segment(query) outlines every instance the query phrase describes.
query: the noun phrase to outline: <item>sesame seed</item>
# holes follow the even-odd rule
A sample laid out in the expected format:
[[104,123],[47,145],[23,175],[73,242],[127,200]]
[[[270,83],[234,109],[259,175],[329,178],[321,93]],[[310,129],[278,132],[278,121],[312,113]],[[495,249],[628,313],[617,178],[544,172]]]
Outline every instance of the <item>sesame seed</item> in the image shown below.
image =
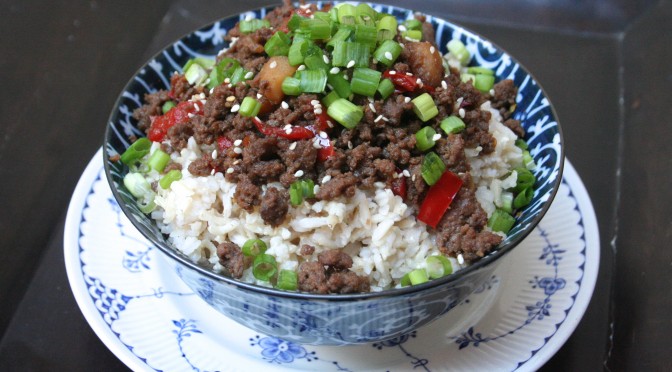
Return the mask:
[[405,103],[409,103],[411,100],[411,98],[409,97],[405,97],[404,100]]
[[234,172],[234,168],[230,167],[226,170],[227,175],[228,174],[230,174]]
[[328,136],[326,132],[322,131],[320,131],[319,134],[320,137],[324,139],[328,138]]
[[372,112],[375,113],[376,113],[376,110],[373,103],[369,103],[369,107]]
[[293,129],[290,127],[285,129],[285,133],[289,135],[290,134],[292,133]]
[[346,67],[349,68],[353,67],[355,65],[355,61],[353,60],[351,60],[348,62]]
[[353,147],[353,145],[351,141],[348,141],[347,145],[349,149],[352,149]]
[[216,149],[212,152],[211,156],[213,160],[217,158],[218,154],[217,149]]
[[251,79],[253,76],[254,75],[252,71],[248,71],[245,75],[244,78],[247,79]]
[[289,107],[288,103],[284,101],[281,102],[281,107],[284,109],[288,109]]
[[257,94],[257,99],[261,99],[263,97],[262,94],[258,93]]
[[392,52],[386,51],[384,54],[385,58],[389,60],[392,60],[393,58],[392,54],[390,53]]
[[432,141],[439,141],[437,140],[441,139],[441,134],[438,133],[434,135],[432,139],[434,140]]
[[235,104],[233,107],[232,105],[231,112],[238,112],[240,108],[240,105],[238,104]]
[[294,176],[298,178],[298,177],[302,177],[304,175],[304,171],[302,170],[297,170],[294,174]]
[[344,80],[349,80],[349,76],[345,73],[343,75]]
[[395,173],[397,172],[393,173],[393,178],[395,179],[399,178],[399,173]]
[[321,149],[322,147],[320,143],[319,139],[316,138],[313,142],[313,144],[312,144],[315,149]]
[[391,75],[395,75],[396,73],[396,71],[392,70],[393,71],[389,71],[390,76]]
[[321,183],[324,184],[330,181],[332,177],[329,175],[327,175],[322,179]]
[[315,108],[314,113],[318,115],[322,114],[323,112],[321,108]]
[[434,54],[436,50],[434,46],[430,46],[430,50],[429,48],[431,54]]
[[233,144],[235,145],[233,146],[240,146],[242,144],[242,140],[240,139],[236,139],[238,140],[235,140]]
[[321,103],[317,100],[312,100],[310,101],[311,105],[315,106]]
[[444,90],[448,89],[448,86],[445,80],[442,80],[441,83],[441,85]]
[[302,64],[303,65],[300,65],[297,69],[298,71],[302,71],[306,69],[306,66]]
[[379,115],[374,119],[374,123],[376,123],[382,119],[383,119],[383,115]]
[[460,117],[463,118],[464,118],[466,113],[464,109],[465,108],[460,108],[458,112]]
[[194,103],[193,106],[196,111],[199,111],[200,109],[197,103]]
[[228,78],[225,78],[224,83],[229,84],[231,82],[230,78],[226,77]]
[[323,61],[327,64],[331,63],[330,62],[329,58],[325,55],[323,55]]
[[286,124],[283,128],[285,131],[292,128],[292,125],[290,124]]
[[399,24],[398,29],[400,32],[404,32],[408,30],[407,29],[405,26],[401,25],[400,26]]
[[214,87],[209,90],[209,94],[212,94],[213,93],[215,88]]
[[387,118],[388,117],[382,116],[382,120],[386,122],[388,122],[391,120]]
[[269,67],[272,69],[276,67],[277,66],[277,62],[275,60],[273,61],[272,61]]
[[192,113],[188,113],[188,118],[193,118],[195,115]]
[[419,77],[416,81],[416,82],[418,85],[422,85],[423,84],[421,79]]
[[327,120],[327,125],[331,128],[333,128],[334,125],[333,124],[330,120]]
[[234,153],[239,154],[240,154],[244,151],[239,147],[234,147]]
[[234,165],[236,165],[240,163],[241,161],[242,160],[238,159],[234,161],[233,164]]
[[413,76],[413,74],[409,72],[404,73],[408,76]]
[[340,69],[338,67],[334,67],[332,68],[331,68],[329,72],[331,73],[329,74],[336,74],[340,72]]
[[402,174],[406,177],[410,177],[410,172],[406,169],[404,170],[403,170]]
[[320,186],[318,185],[314,185],[313,192],[315,194],[317,194],[319,192],[320,188]]
[[297,146],[297,142],[292,142],[289,147],[290,150],[294,150]]
[[493,96],[495,95],[495,93],[494,89],[490,89],[489,92],[490,95]]
[[460,265],[464,264],[464,258],[462,254],[460,253],[459,255],[458,253],[457,260]]
[[227,102],[231,102],[235,101],[236,97],[232,95],[230,97],[229,95],[226,99]]
[[414,180],[415,182],[416,176],[414,173],[411,177],[411,179],[413,182]]

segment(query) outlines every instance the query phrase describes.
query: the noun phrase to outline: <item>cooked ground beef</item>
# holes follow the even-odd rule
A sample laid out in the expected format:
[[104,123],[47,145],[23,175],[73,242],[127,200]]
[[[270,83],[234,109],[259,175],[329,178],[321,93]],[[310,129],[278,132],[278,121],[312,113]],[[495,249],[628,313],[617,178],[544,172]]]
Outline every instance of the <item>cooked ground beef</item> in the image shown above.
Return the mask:
[[289,208],[289,194],[286,189],[281,190],[274,187],[269,187],[261,198],[261,203],[260,214],[265,223],[275,227],[281,224],[284,220]]
[[357,274],[349,270],[352,265],[352,258],[346,253],[337,249],[332,249],[321,252],[318,256],[318,262],[310,261],[301,263],[299,267],[298,278],[298,285],[300,290],[305,291],[324,294],[329,293],[347,293],[366,292],[370,290],[370,283],[368,278]]
[[234,278],[238,278],[242,277],[244,271],[249,264],[249,263],[239,247],[235,244],[230,242],[225,242],[217,245],[217,254],[220,263],[224,268],[226,272]]

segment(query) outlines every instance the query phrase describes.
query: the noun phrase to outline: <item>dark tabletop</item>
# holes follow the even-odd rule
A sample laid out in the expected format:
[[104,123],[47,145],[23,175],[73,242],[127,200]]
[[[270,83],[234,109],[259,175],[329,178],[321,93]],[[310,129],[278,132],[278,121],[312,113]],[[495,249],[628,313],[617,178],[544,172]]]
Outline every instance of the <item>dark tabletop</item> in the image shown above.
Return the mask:
[[[457,22],[485,36],[513,55],[537,77],[555,106],[564,131],[567,155],[588,189],[598,218],[601,246],[600,270],[593,298],[576,331],[543,369],[549,371],[584,370],[672,370],[672,249],[668,248],[672,232],[672,154],[668,145],[672,136],[672,2],[644,0],[472,1],[423,0],[414,2],[388,1]],[[102,142],[107,116],[121,88],[148,57],[179,36],[221,17],[274,2],[268,1],[40,1],[4,0],[0,3],[0,123],[0,326],[0,371],[82,371],[125,370],[125,366],[107,349],[90,328],[76,304],[65,273],[63,253],[63,228],[68,202],[81,173]]]

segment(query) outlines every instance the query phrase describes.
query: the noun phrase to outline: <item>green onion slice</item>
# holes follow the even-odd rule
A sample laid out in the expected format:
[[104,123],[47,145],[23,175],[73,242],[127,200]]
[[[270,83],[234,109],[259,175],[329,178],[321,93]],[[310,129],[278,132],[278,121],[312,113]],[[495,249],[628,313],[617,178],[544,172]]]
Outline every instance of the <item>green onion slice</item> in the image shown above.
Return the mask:
[[534,188],[530,187],[523,190],[517,194],[513,201],[513,208],[518,209],[528,205],[532,201],[534,194]]
[[476,74],[475,76],[474,87],[480,91],[483,92],[489,92],[489,91],[494,85],[495,77],[492,75],[480,74]]
[[402,33],[402,36],[413,41],[420,41],[422,38],[422,31],[418,30],[407,30]]
[[523,164],[528,170],[532,170],[536,167],[536,163],[535,165],[534,160],[528,150],[524,150],[523,153]]
[[504,211],[508,213],[512,213],[513,211],[513,203],[514,197],[512,192],[504,191],[500,194],[500,198],[498,207]]
[[270,24],[268,20],[258,19],[250,19],[248,20],[243,20],[239,22],[239,31],[243,34],[251,33],[261,28],[270,27]]
[[402,48],[400,44],[393,40],[385,40],[374,52],[373,57],[378,61],[388,67],[392,66],[392,65],[396,60],[399,56],[403,48]]
[[270,281],[271,278],[274,277],[277,272],[277,264],[275,259],[273,256],[265,254],[260,254],[254,257],[252,273],[255,278],[262,281]]
[[447,48],[450,54],[457,58],[461,64],[465,65],[469,60],[471,56],[465,45],[458,39],[453,39],[447,43]]
[[434,117],[438,114],[438,109],[435,104],[432,97],[428,93],[424,93],[410,101],[413,105],[413,109],[417,116],[424,122],[426,122]]
[[430,126],[426,126],[421,129],[415,134],[416,140],[416,147],[421,151],[425,151],[433,147],[435,144],[434,136],[436,135],[436,131]]
[[282,92],[287,95],[297,96],[297,95],[301,94],[301,82],[299,79],[291,77],[286,77],[283,81],[281,87],[282,88]]
[[523,139],[517,139],[515,142],[515,146],[519,147],[522,150],[526,150],[528,149],[528,145],[526,141]]
[[322,102],[324,105],[324,106],[328,107],[336,100],[340,98],[340,96],[337,91],[334,90],[322,98]]
[[381,42],[385,40],[392,40],[396,36],[397,30],[397,20],[394,16],[384,15],[378,22],[376,26],[377,30],[377,41]]
[[346,128],[351,129],[355,127],[363,117],[363,112],[362,108],[343,98],[340,98],[332,103],[328,108],[327,113],[328,115]]
[[138,139],[125,150],[120,159],[125,165],[130,165],[138,161],[142,158],[149,153],[151,145],[151,141],[144,137]]
[[516,185],[513,190],[518,193],[528,188],[532,188],[536,180],[535,176],[531,171],[526,168],[518,167],[520,168],[515,168],[517,175]]
[[283,269],[279,272],[277,281],[276,288],[284,290],[296,290],[298,287],[298,275],[295,271]]
[[327,74],[327,83],[332,87],[334,91],[336,91],[341,98],[349,98],[352,93],[350,82],[347,80],[345,78],[341,73],[335,74]]
[[404,287],[411,285],[411,282],[409,277],[409,273],[405,273],[400,280],[400,284],[403,288]]
[[407,30],[421,30],[422,26],[422,22],[417,19],[413,18],[412,19],[408,19],[406,20],[402,23]]
[[429,279],[427,272],[425,269],[416,269],[408,273],[408,277],[411,283],[411,285],[416,285],[424,283],[426,283]]
[[242,116],[249,117],[256,117],[259,112],[261,108],[261,103],[253,97],[247,97],[244,98],[240,106],[239,112]]
[[440,124],[441,129],[447,134],[452,134],[459,133],[464,130],[466,126],[462,119],[456,116],[449,116],[442,120]]
[[322,93],[326,87],[327,79],[327,72],[321,69],[319,70],[308,70],[298,71],[296,75],[300,81],[300,88],[301,92],[306,93]]
[[394,85],[390,79],[383,79],[379,84],[377,90],[378,93],[380,94],[381,98],[385,99],[391,95],[394,91],[395,88]]
[[296,206],[300,205],[303,201],[303,187],[300,181],[296,181],[291,184],[289,189],[290,199],[291,204],[296,207]]
[[175,102],[173,101],[166,101],[162,106],[162,112],[163,114],[167,113],[171,109],[176,106]]
[[378,87],[379,83],[382,73],[376,70],[371,69],[363,67],[359,67],[354,69],[351,81],[351,88],[352,92],[370,97],[374,96]]
[[246,256],[251,257],[255,257],[261,254],[264,254],[267,249],[267,245],[263,240],[259,239],[248,239],[243,245],[241,249],[242,253]]
[[355,24],[357,11],[355,6],[347,3],[342,3],[338,8],[338,19],[339,23],[346,25],[348,24],[353,25]]
[[494,70],[487,68],[479,66],[472,66],[467,68],[467,72],[471,74],[477,75],[478,74],[494,76]]
[[446,257],[442,255],[429,256],[426,260],[427,270],[428,275],[431,279],[435,279],[451,274],[453,270],[451,261]]
[[170,156],[166,153],[160,149],[156,149],[150,156],[148,160],[148,166],[152,169],[158,172],[162,172],[170,160]]
[[172,170],[171,170],[162,177],[159,182],[159,186],[163,189],[168,189],[173,182],[181,179],[182,178],[182,174],[180,170],[174,169]]
[[287,56],[290,48],[291,40],[287,34],[281,31],[278,31],[265,43],[264,48],[265,52],[270,56],[279,56],[277,55]]
[[149,183],[142,174],[134,172],[129,172],[124,176],[123,181],[124,185],[131,194],[137,199],[143,198],[153,193],[153,192]]
[[504,211],[500,209],[496,209],[491,216],[488,221],[488,226],[494,231],[505,233],[508,233],[513,226],[515,222],[514,217]]
[[431,186],[435,184],[441,177],[446,168],[443,161],[435,152],[430,152],[425,155],[421,167],[421,174],[426,183]]

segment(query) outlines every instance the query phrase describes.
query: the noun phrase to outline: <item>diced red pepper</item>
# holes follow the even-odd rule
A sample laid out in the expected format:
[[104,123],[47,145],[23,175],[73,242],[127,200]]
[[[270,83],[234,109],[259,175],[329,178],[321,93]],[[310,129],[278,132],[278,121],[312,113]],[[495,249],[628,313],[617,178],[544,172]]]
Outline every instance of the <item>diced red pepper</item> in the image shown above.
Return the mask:
[[297,140],[313,138],[315,135],[315,133],[306,127],[296,126],[291,126],[291,131],[287,132],[284,128],[278,127],[273,127],[265,125],[261,120],[256,117],[252,119],[258,130],[263,134],[267,136],[271,136],[272,135],[292,140]]
[[406,177],[400,176],[392,181],[391,185],[391,189],[394,195],[399,195],[402,199],[406,199],[407,193],[407,186]]
[[223,152],[229,148],[233,146],[233,141],[231,141],[228,137],[224,136],[221,136],[217,138],[218,150],[221,152]]
[[153,118],[148,134],[148,138],[152,141],[159,142],[163,141],[169,129],[173,126],[177,124],[183,123],[189,120],[189,114],[198,115],[203,115],[203,104],[186,101],[185,102],[181,102],[163,115],[159,116]]
[[417,219],[434,228],[435,228],[447,210],[460,189],[463,183],[462,179],[455,174],[449,171],[445,171],[441,177],[428,191],[426,196],[421,205]]
[[403,92],[411,92],[415,91],[418,87],[417,78],[411,75],[411,76],[391,70],[384,71],[382,76],[385,78],[389,78],[393,83],[396,90]]
[[310,18],[312,14],[313,15],[311,10],[307,7],[305,8],[299,7],[294,10],[297,15],[307,18]]

